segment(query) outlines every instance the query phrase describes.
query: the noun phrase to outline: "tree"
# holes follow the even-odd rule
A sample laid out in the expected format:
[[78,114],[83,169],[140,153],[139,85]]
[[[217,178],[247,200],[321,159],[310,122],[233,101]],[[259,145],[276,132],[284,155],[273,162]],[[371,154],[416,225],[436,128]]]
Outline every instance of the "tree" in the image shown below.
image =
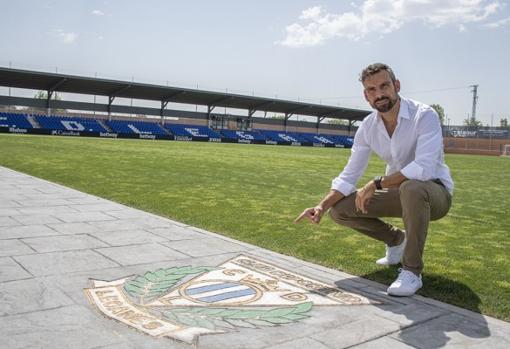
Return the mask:
[[[39,91],[34,95],[35,100],[36,99],[47,99],[48,95],[46,91],[41,91],[43,90]],[[53,94],[53,99],[56,100],[61,100],[60,95],[59,97],[55,91]]]
[[444,109],[441,105],[437,104],[432,104],[431,106],[437,113],[439,117],[441,125],[443,125],[445,121],[445,114]]
[[[46,100],[48,96],[48,93],[45,91],[39,90],[41,91],[37,91],[37,92],[34,96],[35,99],[42,99]],[[52,108],[52,111],[59,113],[65,113],[68,112],[64,109],[58,109]],[[54,100],[61,100],[61,97],[55,92],[54,92],[52,98]]]
[[508,126],[508,119],[506,118],[501,118],[500,121],[500,127],[505,128],[509,127]]
[[477,127],[482,126],[481,121],[477,120],[473,117],[472,117],[464,120],[464,125],[468,126]]

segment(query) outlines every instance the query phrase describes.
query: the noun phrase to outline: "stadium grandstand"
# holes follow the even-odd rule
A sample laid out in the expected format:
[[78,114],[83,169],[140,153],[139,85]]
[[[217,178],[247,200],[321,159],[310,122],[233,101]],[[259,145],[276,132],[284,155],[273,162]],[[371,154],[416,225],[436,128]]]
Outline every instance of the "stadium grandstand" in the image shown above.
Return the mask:
[[[0,96],[0,104],[5,112],[0,112],[0,131],[14,133],[123,138],[139,138],[195,141],[337,147],[352,147],[352,136],[356,129],[354,123],[363,119],[369,111],[275,99],[147,84],[5,68],[0,68],[0,86],[27,90],[46,91],[45,99],[7,96]],[[108,104],[53,99],[54,93],[65,93],[108,97]],[[117,97],[160,102],[161,108],[119,105],[113,103]],[[207,107],[207,112],[167,109],[169,102]],[[245,111],[246,115],[227,115],[215,113],[215,108],[229,108]],[[325,119],[345,119],[345,125],[325,123]],[[256,113],[274,113],[282,116],[278,118],[259,117]],[[294,116],[304,116],[309,121],[290,120]],[[126,117],[127,114],[138,115],[144,117]]]
[[[44,91],[46,98],[42,99],[0,95],[0,132],[34,134],[175,140],[260,144],[315,146],[351,148],[353,143],[353,136],[356,130],[355,122],[362,120],[370,111],[277,99],[139,83],[6,68],[0,68],[0,86],[31,91]],[[443,126],[445,151],[458,153],[500,155],[510,147],[510,128],[460,126]],[[64,93],[107,97],[108,103],[89,103],[77,101],[52,99],[56,93]],[[159,102],[160,108],[113,104],[116,98]],[[202,106],[205,112],[166,108],[170,103],[191,106]],[[217,108],[240,110],[246,114],[219,114]],[[331,119],[344,120],[343,124],[324,122]],[[279,118],[266,118],[267,113],[278,114]],[[298,116],[303,116],[300,121],[296,120]]]

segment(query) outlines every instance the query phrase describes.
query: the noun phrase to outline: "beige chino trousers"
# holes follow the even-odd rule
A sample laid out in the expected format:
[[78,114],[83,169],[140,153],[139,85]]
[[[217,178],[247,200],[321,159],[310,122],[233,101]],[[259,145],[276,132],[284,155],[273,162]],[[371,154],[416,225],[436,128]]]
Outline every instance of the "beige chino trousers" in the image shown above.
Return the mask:
[[330,210],[330,216],[337,223],[354,229],[368,236],[384,242],[390,246],[400,245],[404,238],[404,231],[393,226],[378,218],[383,217],[402,217],[407,241],[401,262],[403,268],[419,275],[423,268],[423,253],[428,230],[429,221],[439,219],[446,215],[451,207],[452,197],[445,187],[435,181],[429,181],[407,180],[401,184],[399,188],[393,188],[381,190],[377,190],[367,206],[367,214],[356,211],[355,201],[356,193],[351,194],[338,202]]

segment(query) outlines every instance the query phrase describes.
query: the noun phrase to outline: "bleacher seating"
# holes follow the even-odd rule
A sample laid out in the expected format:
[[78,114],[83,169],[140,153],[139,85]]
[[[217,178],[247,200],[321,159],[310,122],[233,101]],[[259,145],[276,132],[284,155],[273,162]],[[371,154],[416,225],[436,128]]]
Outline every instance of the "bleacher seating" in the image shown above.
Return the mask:
[[299,142],[298,137],[294,137],[288,134],[283,131],[279,131],[269,130],[258,129],[257,132],[264,136],[267,140],[281,142]]
[[260,141],[265,141],[266,139],[264,136],[257,132],[251,131],[245,131],[225,130],[221,130],[221,135],[225,138],[231,140],[239,140]]
[[[289,132],[260,129],[248,131],[230,130],[221,130],[217,132],[206,126],[179,124],[167,124],[162,126],[155,122],[134,120],[119,120],[103,121],[103,125],[94,119],[74,117],[35,115],[34,118],[42,129],[81,132],[79,131],[98,132],[106,133],[110,131],[103,126],[109,127],[113,133],[148,135],[168,135],[168,131],[175,136],[206,140],[213,139],[217,140],[221,138],[231,141],[254,141],[263,142],[268,141],[292,143],[300,143],[305,145],[318,144],[341,146],[347,148],[351,148],[353,144],[353,136],[296,132]],[[34,129],[26,114],[0,112],[0,127],[4,127],[24,129]]]
[[81,132],[79,131],[98,132],[108,132],[103,126],[99,124],[97,120],[75,117],[51,116],[45,116],[39,115],[35,117],[36,121],[40,124],[42,128],[52,130],[74,131]]
[[336,135],[326,134],[328,135],[323,135],[325,136],[329,139],[331,139],[335,144],[344,146],[346,148],[352,148],[353,142],[353,137],[340,135]]
[[183,137],[191,137],[207,139],[211,138],[215,138],[220,139],[221,135],[217,133],[208,127],[204,126],[191,125],[175,124],[166,124],[165,128],[170,131],[173,135]]
[[113,132],[118,133],[134,134],[149,135],[165,135],[167,134],[159,125],[154,122],[135,121],[117,120],[105,121],[105,123],[111,128]]
[[28,120],[26,115],[22,114],[10,113],[1,112],[0,115],[0,127],[18,128],[23,129],[29,129],[33,128],[33,127]]

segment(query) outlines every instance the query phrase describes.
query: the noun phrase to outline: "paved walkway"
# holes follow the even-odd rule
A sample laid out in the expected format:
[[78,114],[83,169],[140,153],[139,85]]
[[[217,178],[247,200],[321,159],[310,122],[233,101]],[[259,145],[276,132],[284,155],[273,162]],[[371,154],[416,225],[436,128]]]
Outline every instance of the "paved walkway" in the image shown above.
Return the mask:
[[199,229],[153,215],[0,167],[0,348],[9,348],[312,348],[316,349],[337,348],[510,348],[510,324],[418,296],[410,298],[394,298],[386,296],[383,285],[242,243]]

